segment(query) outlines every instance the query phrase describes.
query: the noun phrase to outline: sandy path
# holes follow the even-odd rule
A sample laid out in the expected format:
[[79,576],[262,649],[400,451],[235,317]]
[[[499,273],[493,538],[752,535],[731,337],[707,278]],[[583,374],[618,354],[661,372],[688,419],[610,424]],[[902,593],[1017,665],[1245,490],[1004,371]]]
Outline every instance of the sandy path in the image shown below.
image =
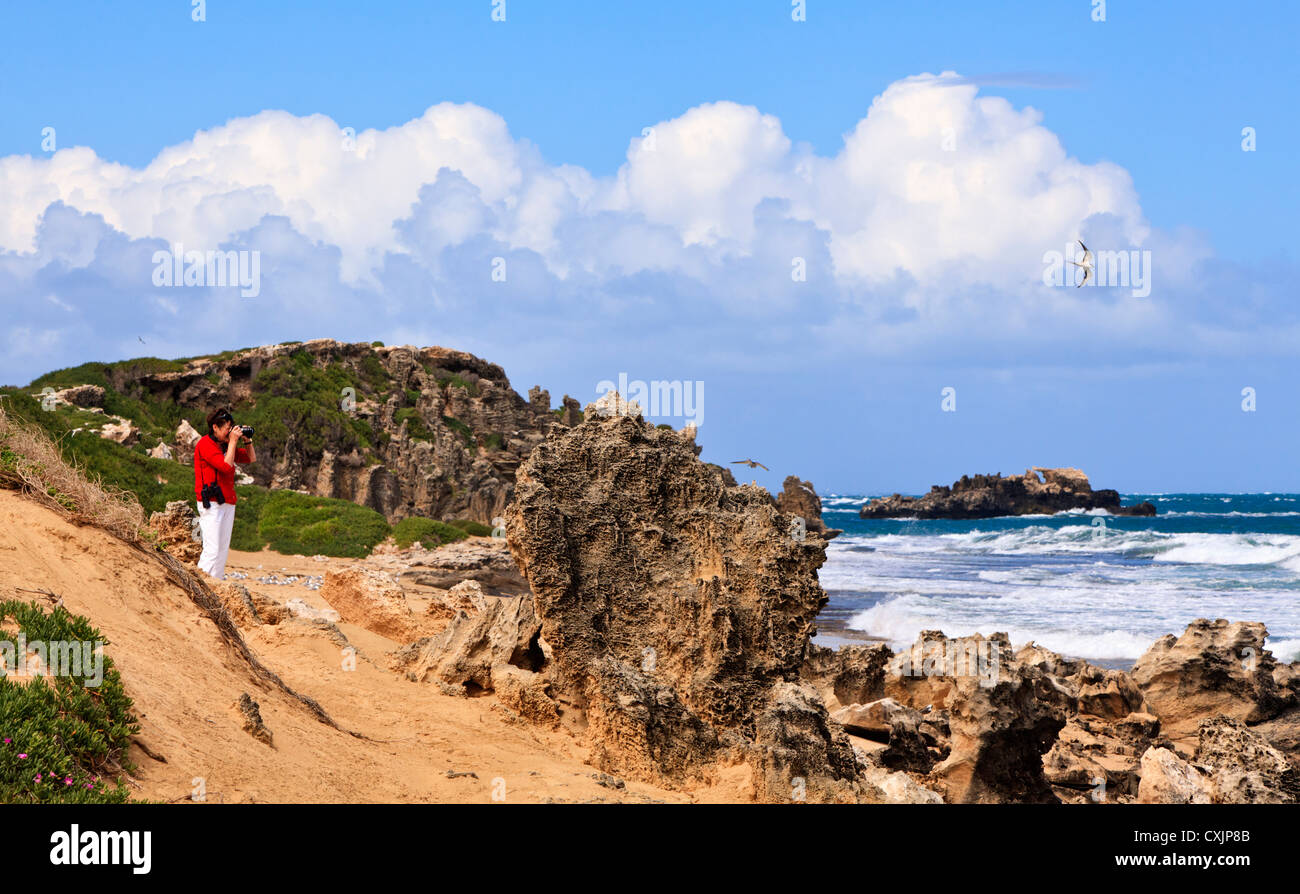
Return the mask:
[[[164,574],[161,567],[100,530],[77,526],[10,491],[0,491],[0,598],[41,599],[15,590],[53,590],[70,611],[88,616],[104,634],[141,719],[141,740],[167,760],[159,764],[134,746],[130,754],[140,767],[135,797],[166,801],[188,799],[201,780],[208,802],[491,802],[503,790],[505,802],[692,800],[691,796],[629,781],[622,790],[602,786],[572,736],[517,721],[491,697],[464,699],[443,695],[434,685],[413,683],[386,669],[384,653],[399,645],[346,622],[339,627],[360,652],[356,671],[343,670],[341,648],[303,622],[248,628],[244,633],[252,651],[291,687],[316,699],[341,726],[369,737],[362,740],[322,724],[281,691],[261,685],[220,639],[215,627]],[[279,586],[254,581],[264,572],[322,574],[329,563],[269,553],[232,553],[230,568],[251,574],[241,582],[282,602],[297,597],[318,608],[327,603],[303,585]],[[234,704],[242,692],[250,693],[275,739],[272,748],[245,734]],[[447,778],[448,771],[477,774]]]

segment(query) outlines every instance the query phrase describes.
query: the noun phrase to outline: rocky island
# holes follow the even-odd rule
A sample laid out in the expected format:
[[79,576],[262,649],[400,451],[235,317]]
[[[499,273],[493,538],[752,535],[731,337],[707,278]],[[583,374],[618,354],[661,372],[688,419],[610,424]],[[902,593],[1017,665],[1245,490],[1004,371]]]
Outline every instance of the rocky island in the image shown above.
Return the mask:
[[1121,505],[1119,494],[1114,489],[1093,490],[1086,474],[1076,468],[1050,468],[1036,467],[1019,476],[984,475],[964,476],[949,487],[936,485],[923,497],[902,496],[898,494],[872,500],[860,510],[860,518],[977,519],[1016,515],[1049,514],[1072,510],[1104,510],[1115,516],[1155,516],[1155,505],[1146,501],[1130,506]]

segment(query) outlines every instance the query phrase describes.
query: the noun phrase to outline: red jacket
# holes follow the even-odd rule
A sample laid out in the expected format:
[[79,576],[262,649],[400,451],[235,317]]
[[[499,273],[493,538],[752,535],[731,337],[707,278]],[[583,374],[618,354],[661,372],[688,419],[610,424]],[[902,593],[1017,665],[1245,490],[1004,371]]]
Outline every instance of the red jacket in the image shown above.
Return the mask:
[[[234,484],[235,466],[226,462],[224,449],[209,435],[205,435],[196,444],[194,453],[195,487],[196,501],[202,503],[201,492],[203,486],[212,483],[215,479],[220,485],[225,502],[233,505],[237,500]],[[248,450],[241,447],[235,450],[235,463],[249,463]]]

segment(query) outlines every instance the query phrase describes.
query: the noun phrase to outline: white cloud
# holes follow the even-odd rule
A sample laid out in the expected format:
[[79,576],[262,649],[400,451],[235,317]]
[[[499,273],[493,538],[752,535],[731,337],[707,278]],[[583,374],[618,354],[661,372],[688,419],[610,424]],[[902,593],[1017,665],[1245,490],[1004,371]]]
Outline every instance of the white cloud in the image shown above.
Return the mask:
[[[0,249],[31,251],[40,216],[54,200],[97,215],[132,238],[157,238],[199,246],[217,245],[254,226],[266,215],[282,215],[306,237],[340,247],[344,279],[356,283],[374,272],[386,252],[407,250],[396,226],[423,203],[424,232],[437,250],[478,233],[543,254],[552,270],[563,275],[585,254],[556,235],[566,223],[612,211],[668,228],[676,239],[677,263],[690,266],[680,250],[696,244],[720,254],[752,252],[756,239],[754,212],[764,199],[788,199],[791,218],[812,222],[829,233],[836,277],[880,282],[902,272],[923,283],[957,261],[982,280],[1002,286],[1034,280],[1043,245],[1061,246],[1091,214],[1113,214],[1125,222],[1125,236],[1140,243],[1146,229],[1130,177],[1112,164],[1084,165],[1071,158],[1033,109],[1017,110],[1003,99],[983,97],[952,74],[908,78],[887,88],[849,135],[840,154],[826,159],[792,143],[775,117],[732,102],[705,103],[631,141],[626,162],[613,178],[596,178],[576,167],[546,165],[532,146],[512,138],[503,118],[479,106],[442,103],[402,126],[358,133],[350,152],[339,124],[320,114],[302,118],[272,110],[197,133],[191,141],[164,149],[147,167],[138,170],[102,161],[87,148],[64,149],[48,159],[0,158],[0,186],[10,198],[0,233]],[[444,168],[458,173],[477,195],[448,187],[431,208],[428,189]],[[664,266],[661,250],[652,247],[643,261],[647,270]],[[641,265],[620,252],[618,267],[625,272]]]
[[[947,72],[908,78],[889,86],[848,133],[839,152],[823,157],[791,139],[774,116],[728,101],[700,105],[630,141],[626,161],[613,176],[597,177],[576,166],[547,164],[535,146],[513,137],[501,116],[473,104],[440,103],[405,125],[359,133],[349,147],[337,121],[270,110],[200,132],[138,169],[102,161],[88,148],[63,149],[48,158],[0,157],[0,301],[28,307],[12,322],[36,344],[72,344],[120,323],[126,343],[152,326],[158,343],[181,343],[187,296],[150,288],[151,252],[179,240],[189,249],[248,248],[262,251],[263,295],[255,306],[219,300],[233,317],[218,326],[242,343],[300,337],[304,318],[350,331],[387,320],[391,331],[474,331],[474,322],[498,327],[505,337],[534,338],[541,318],[568,332],[588,331],[640,341],[653,329],[699,345],[720,331],[805,353],[860,344],[881,355],[990,338],[1000,344],[1116,340],[1121,350],[1152,338],[1205,337],[1192,312],[1236,333],[1261,325],[1279,275],[1251,294],[1253,316],[1232,315],[1205,293],[1197,275],[1214,257],[1197,234],[1150,230],[1129,173],[1112,163],[1084,164],[1070,155],[1036,110],[978,94],[978,86]],[[1062,250],[1077,236],[1096,237],[1094,249],[1154,248],[1157,283],[1140,306],[1101,289],[1047,289],[1042,283],[1043,253]],[[48,300],[55,295],[95,325],[71,338]],[[508,259],[509,284],[490,282],[488,264],[494,256]],[[611,328],[608,321],[632,313],[651,316],[634,327]],[[1220,270],[1214,284],[1221,289],[1251,274]],[[795,257],[807,264],[807,283],[790,278]]]

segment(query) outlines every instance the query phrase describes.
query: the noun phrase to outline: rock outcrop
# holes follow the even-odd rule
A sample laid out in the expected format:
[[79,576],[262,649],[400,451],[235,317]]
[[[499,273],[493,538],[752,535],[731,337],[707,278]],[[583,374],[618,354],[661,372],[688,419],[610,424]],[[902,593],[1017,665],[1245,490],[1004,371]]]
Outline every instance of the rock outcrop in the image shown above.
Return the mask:
[[[540,625],[534,615],[531,599],[516,597],[485,597],[477,610],[459,611],[439,634],[417,640],[394,654],[394,666],[412,681],[437,681],[460,695],[477,695],[489,692],[503,693],[510,668],[528,673],[529,677],[514,676],[511,681],[523,684],[522,689],[537,688],[539,697],[545,694],[546,685],[539,680],[534,687],[530,680],[547,662],[539,640]],[[552,718],[556,716],[555,706],[548,697],[538,699],[539,703],[550,703],[541,713]]]
[[196,563],[202,552],[202,543],[198,531],[195,503],[188,500],[167,502],[164,511],[152,513],[148,523],[148,528],[158,546],[179,560],[191,564]]
[[1016,652],[1017,661],[1040,669],[1054,686],[1067,694],[1069,718],[1043,760],[1045,777],[1060,800],[1068,802],[1127,803],[1137,797],[1141,755],[1159,739],[1160,720],[1151,713],[1138,686],[1126,672],[1101,668],[1077,659],[1066,659],[1031,642]]
[[510,553],[505,537],[488,539],[474,539],[448,544],[427,552],[411,550],[402,579],[418,585],[450,589],[462,581],[475,580],[488,595],[532,596]]
[[1111,722],[1084,715],[1071,716],[1043,760],[1044,774],[1059,799],[1068,803],[1130,803],[1138,797],[1141,774],[1141,757],[1158,740],[1159,720],[1153,715],[1135,712],[1118,721]]
[[836,649],[810,644],[800,671],[801,678],[817,686],[827,706],[832,709],[857,704],[864,704],[881,698],[884,694],[885,668],[894,655],[888,646],[882,643],[870,646],[850,645]]
[[105,392],[103,386],[93,385],[80,385],[55,391],[54,395],[57,400],[82,408],[104,408]]
[[[175,459],[184,465],[192,465],[195,446],[202,436],[187,420],[182,420],[178,425],[173,435],[173,443],[170,447],[170,452]],[[158,446],[169,447],[164,442]]]
[[744,762],[754,769],[752,787],[761,800],[855,800],[859,796],[856,755],[842,729],[831,720],[816,686],[799,678],[816,614],[827,600],[815,576],[826,555],[820,537],[791,537],[790,520],[762,487],[729,485],[717,469],[700,462],[692,433],[653,428],[638,417],[591,406],[584,423],[541,444],[519,469],[515,499],[505,514],[510,549],[531,587],[554,698],[582,719],[596,765],[607,772],[671,784],[710,775],[719,766]]
[[407,603],[404,591],[393,579],[381,573],[358,567],[326,570],[319,593],[339,615],[343,621],[357,625],[382,636],[401,642],[410,642],[429,632],[431,625],[421,616],[414,613]]
[[859,512],[861,518],[975,519],[1028,514],[1051,514],[1072,510],[1104,510],[1113,515],[1150,516],[1157,514],[1154,504],[1144,502],[1131,506],[1122,506],[1118,492],[1111,490],[1093,490],[1086,475],[1077,469],[1052,469],[1039,467],[1025,471],[1023,476],[980,475],[964,476],[949,487],[936,485],[923,497],[894,495],[869,501]]
[[1135,664],[1130,675],[1161,722],[1164,733],[1176,740],[1197,736],[1201,720],[1219,714],[1250,724],[1270,720],[1297,703],[1295,690],[1279,686],[1274,675],[1281,667],[1264,644],[1268,632],[1262,623],[1196,619],[1179,636],[1167,635],[1158,640]]
[[1057,800],[1044,774],[1042,757],[1051,747],[1074,706],[1071,693],[1036,665],[1017,661],[1006,634],[950,638],[937,631],[924,631],[911,648],[894,657],[886,670],[885,691],[895,701],[922,713],[933,729],[946,739],[947,756],[932,769],[932,775],[945,790],[949,803],[1016,801],[1021,802],[1049,802]]
[[242,729],[255,739],[262,743],[273,747],[273,736],[271,732],[266,726],[260,713],[260,705],[250,697],[249,693],[243,692],[233,706],[242,719]]
[[927,729],[926,715],[912,708],[900,704],[892,698],[884,698],[865,704],[853,704],[835,711],[832,716],[847,732],[884,746],[873,750],[875,759],[886,768],[924,774],[929,772],[935,764],[937,755],[931,751],[940,747],[940,739],[936,732]]
[[1184,760],[1172,750],[1152,747],[1142,755],[1138,801],[1142,803],[1184,804],[1189,803],[1251,804],[1266,803],[1293,804],[1300,800],[1300,774],[1284,754],[1262,736],[1239,721],[1222,714],[1199,722],[1197,748],[1190,760]]
[[[411,514],[439,518],[469,518],[488,524],[501,514],[513,491],[515,469],[552,428],[575,424],[577,402],[566,396],[560,409],[551,409],[549,393],[534,387],[527,401],[513,390],[501,367],[464,352],[437,347],[394,347],[321,340],[259,347],[185,361],[106,365],[103,372],[112,389],[127,398],[154,404],[172,404],[192,415],[222,405],[231,406],[240,422],[263,422],[258,427],[258,463],[246,467],[256,484],[351,500],[377,509],[392,522]],[[190,463],[197,432],[185,421],[168,447],[179,462]],[[103,386],[78,386],[59,393],[84,402],[103,401]],[[129,444],[140,433],[119,425],[104,435]]]
[[787,476],[783,483],[783,489],[776,499],[779,511],[803,519],[807,529],[814,532],[823,539],[830,540],[842,533],[842,529],[833,529],[826,526],[821,517],[822,505],[811,481],[802,481],[796,476]]
[[1140,778],[1138,802],[1148,804],[1212,804],[1212,787],[1206,775],[1178,756],[1172,749],[1151,747],[1142,754],[1140,761]]

